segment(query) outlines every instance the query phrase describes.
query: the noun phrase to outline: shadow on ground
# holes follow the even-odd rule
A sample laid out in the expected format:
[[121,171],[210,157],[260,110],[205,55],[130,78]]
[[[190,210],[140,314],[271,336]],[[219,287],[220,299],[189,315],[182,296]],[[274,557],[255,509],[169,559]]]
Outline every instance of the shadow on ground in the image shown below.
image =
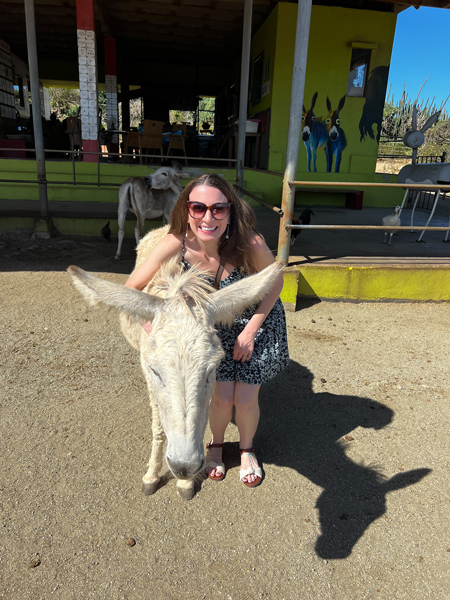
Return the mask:
[[30,232],[20,231],[0,233],[0,270],[5,272],[18,271],[65,271],[69,265],[74,264],[88,271],[95,271],[101,273],[115,273],[130,274],[134,267],[135,261],[135,240],[125,239],[124,246],[123,259],[118,261],[114,259],[117,246],[117,240],[108,241],[101,237],[68,236],[58,235],[48,240],[32,240]]
[[346,448],[353,438],[348,434],[359,427],[379,430],[387,426],[394,418],[394,412],[386,406],[369,398],[312,392],[313,375],[309,370],[292,360],[290,366],[274,380],[262,386],[260,396],[261,411],[264,416],[260,423],[255,444],[263,452],[261,461],[293,469],[323,489],[317,501],[321,531],[315,547],[317,555],[325,559],[341,559],[348,557],[356,543],[370,525],[386,512],[386,496],[389,492],[415,484],[432,471],[427,467],[399,473],[388,479],[384,477],[378,465],[357,464],[346,455]]

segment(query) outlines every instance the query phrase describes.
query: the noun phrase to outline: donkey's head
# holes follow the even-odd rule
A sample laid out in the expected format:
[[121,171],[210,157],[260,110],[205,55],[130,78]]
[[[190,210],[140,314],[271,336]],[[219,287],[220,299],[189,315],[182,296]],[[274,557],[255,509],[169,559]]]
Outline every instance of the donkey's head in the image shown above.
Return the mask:
[[316,119],[315,115],[313,111],[318,96],[318,92],[315,92],[312,98],[310,110],[306,110],[305,106],[303,104],[302,121],[302,139],[305,143],[310,139],[311,133],[312,128]]
[[182,191],[181,178],[189,175],[184,175],[182,169],[178,166],[174,166],[172,167],[161,167],[154,172],[144,177],[147,184],[152,190],[167,190],[171,188],[179,194]]
[[223,356],[223,350],[213,325],[219,323],[229,323],[247,307],[261,300],[271,288],[279,276],[282,265],[277,262],[258,273],[220,290],[211,292],[211,288],[194,269],[184,272],[177,263],[175,258],[162,268],[152,283],[151,295],[99,279],[74,266],[68,269],[77,288],[91,304],[102,303],[123,312],[135,323],[152,322],[152,333],[148,335],[142,330],[140,346],[142,368],[159,410],[162,426],[167,437],[166,459],[171,470],[178,479],[190,479],[203,469],[205,460],[203,442],[217,366]]
[[326,124],[329,137],[333,141],[337,140],[340,134],[340,121],[339,114],[345,103],[346,97],[347,96],[343,96],[340,100],[337,109],[333,111],[331,102],[328,96],[326,101],[328,112],[328,116],[326,120]]

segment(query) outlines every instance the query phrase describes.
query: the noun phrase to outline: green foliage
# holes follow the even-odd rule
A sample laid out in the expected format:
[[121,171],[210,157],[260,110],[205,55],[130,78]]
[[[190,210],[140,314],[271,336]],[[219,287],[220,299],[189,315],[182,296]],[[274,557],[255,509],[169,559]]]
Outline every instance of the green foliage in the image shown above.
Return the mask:
[[[403,145],[401,141],[406,132],[412,128],[413,104],[404,93],[402,98],[396,105],[392,102],[387,101],[384,108],[382,133],[379,148],[379,155],[387,154],[402,156],[411,155],[411,149]],[[450,116],[443,109],[437,123],[425,132],[425,142],[420,148],[418,154],[422,156],[429,155],[441,156],[444,151],[447,156],[446,160],[450,159]],[[426,100],[417,105],[417,126],[419,131],[430,117],[440,109],[432,102]],[[394,144],[393,140],[399,142]]]
[[56,113],[57,118],[62,121],[67,117],[76,116],[80,105],[80,94],[79,89],[53,88],[49,88],[49,96],[51,111]]
[[215,105],[216,99],[213,97],[200,97],[199,100],[197,111],[191,111],[173,110],[169,111],[169,117],[170,123],[187,123],[191,125],[197,123],[199,132],[206,131],[213,133],[215,124]]
[[420,155],[435,155],[440,156],[444,151],[446,154],[446,162],[450,161],[450,119],[442,121],[440,120],[425,133],[425,143],[419,150]]
[[213,97],[199,97],[198,114],[198,121],[200,128],[209,131],[213,132],[215,123],[215,105],[216,99]]
[[[412,126],[412,119],[414,102],[409,101],[407,95],[403,94],[402,98],[396,105],[391,102],[387,101],[384,107],[381,137],[388,140],[401,139]],[[440,109],[433,102],[428,99],[417,105],[417,129],[421,129],[430,116],[436,113]],[[445,121],[449,119],[449,116],[444,109],[440,116],[440,121]]]
[[[210,127],[205,128],[210,132],[214,132],[215,116],[215,103],[216,99],[213,97],[200,97],[197,111],[192,111],[170,110],[169,115],[170,123],[187,123],[191,125],[197,122],[201,131],[203,123]],[[67,117],[77,115],[80,105],[80,94],[78,89],[54,88],[50,88],[49,92],[51,112],[56,112],[57,118],[62,121]],[[142,99],[138,98],[130,101],[130,127],[136,127],[141,123],[143,118],[142,109]],[[106,113],[106,92],[99,90],[98,97],[98,105],[102,112],[102,124],[105,129],[107,128]],[[119,104],[119,120],[120,124],[122,115],[121,104]]]
[[176,123],[186,123],[190,125],[194,124],[195,116],[195,111],[169,110],[169,120],[171,124]]

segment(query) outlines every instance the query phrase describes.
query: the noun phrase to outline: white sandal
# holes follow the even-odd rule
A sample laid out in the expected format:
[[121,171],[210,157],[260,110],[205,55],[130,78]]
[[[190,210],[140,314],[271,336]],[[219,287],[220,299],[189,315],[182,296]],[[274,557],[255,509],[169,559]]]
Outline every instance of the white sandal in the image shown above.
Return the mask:
[[[247,449],[240,449],[240,454],[246,453],[250,455],[250,461],[251,466],[247,469],[240,469],[240,480],[248,487],[254,487],[258,486],[261,482],[262,478],[262,470],[260,466],[256,466],[256,456],[254,459],[250,454],[255,454],[255,448],[249,448]],[[254,474],[258,477],[252,482],[243,481],[244,477],[250,474]]]
[[218,476],[213,476],[209,473],[207,473],[207,477],[215,481],[219,481],[223,479],[225,475],[225,466],[223,462],[219,462],[213,461],[210,457],[209,448],[223,448],[224,444],[223,443],[219,444],[215,444],[210,442],[206,446],[208,451],[206,457],[206,468],[213,468],[221,474]]

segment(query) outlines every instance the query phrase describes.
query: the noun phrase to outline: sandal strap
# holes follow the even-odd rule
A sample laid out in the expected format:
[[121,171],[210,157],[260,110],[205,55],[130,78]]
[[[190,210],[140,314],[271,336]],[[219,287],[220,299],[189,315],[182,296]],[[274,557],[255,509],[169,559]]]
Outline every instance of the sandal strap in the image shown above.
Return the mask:
[[222,448],[224,447],[224,443],[212,443],[210,442],[206,444],[206,447],[207,449],[212,448]]
[[240,469],[240,480],[241,480],[248,475],[253,474],[255,474],[257,477],[262,478],[262,471],[261,467],[257,467],[255,468],[251,467],[247,469]]
[[225,466],[223,462],[217,462],[210,460],[205,466],[205,468],[208,468],[215,469],[224,475],[225,475]]
[[254,453],[256,452],[254,448],[252,447],[253,448],[242,449],[238,450],[240,451],[240,454],[247,453]]

